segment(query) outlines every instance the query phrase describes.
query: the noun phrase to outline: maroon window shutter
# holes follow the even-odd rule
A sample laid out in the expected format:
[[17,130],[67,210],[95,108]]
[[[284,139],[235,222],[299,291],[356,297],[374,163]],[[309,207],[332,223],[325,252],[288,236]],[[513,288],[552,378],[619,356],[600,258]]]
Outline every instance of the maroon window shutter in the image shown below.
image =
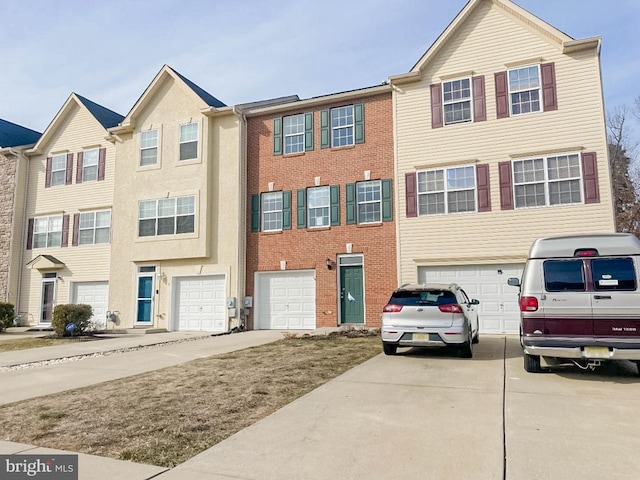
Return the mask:
[[74,246],[78,246],[79,242],[79,236],[80,218],[80,214],[75,212],[74,217],[73,223],[72,244]]
[[66,170],[66,177],[65,184],[68,185],[72,183],[73,161],[73,153],[69,153],[68,155],[67,153]]
[[45,188],[47,188],[51,187],[52,167],[52,157],[47,157],[46,162],[45,184]]
[[105,178],[106,155],[106,148],[101,148],[99,151],[98,173],[98,181],[104,180]]
[[514,209],[513,194],[511,162],[509,161],[499,163],[499,181],[500,187],[501,209],[504,210],[510,210]]
[[29,218],[28,221],[27,243],[26,249],[30,251],[33,247],[34,224],[34,218]]
[[509,101],[508,94],[507,71],[495,73],[495,83],[496,105],[496,111],[498,119],[509,117]]
[[583,180],[584,186],[584,200],[586,204],[593,203],[600,203],[597,169],[597,157],[595,152],[582,153]]
[[476,166],[477,185],[478,205],[478,212],[484,212],[491,211],[491,209],[489,179],[489,164],[480,164]]
[[62,247],[66,247],[68,246],[69,224],[69,215],[67,214],[63,216],[62,234],[61,245]]
[[441,84],[434,84],[430,86],[431,98],[431,102],[432,128],[436,128],[443,127],[443,116],[442,93],[442,89]]
[[83,152],[78,152],[77,157],[77,164],[76,179],[76,183],[82,183],[83,179]]
[[541,64],[542,88],[544,111],[548,111],[557,110],[557,96],[555,74],[555,68],[554,63],[549,63],[545,64]]
[[416,179],[416,173],[408,173],[405,175],[406,187],[406,213],[407,217],[417,217],[417,202]]
[[485,85],[484,76],[472,77],[473,91],[474,119],[474,122],[486,121],[486,110],[485,89]]

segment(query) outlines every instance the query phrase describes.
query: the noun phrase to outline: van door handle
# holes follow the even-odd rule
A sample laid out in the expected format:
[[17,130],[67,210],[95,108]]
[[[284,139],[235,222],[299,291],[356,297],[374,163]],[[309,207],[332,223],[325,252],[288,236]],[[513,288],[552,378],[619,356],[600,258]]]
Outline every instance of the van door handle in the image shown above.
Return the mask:
[[597,300],[610,299],[613,298],[609,295],[595,295],[594,298]]

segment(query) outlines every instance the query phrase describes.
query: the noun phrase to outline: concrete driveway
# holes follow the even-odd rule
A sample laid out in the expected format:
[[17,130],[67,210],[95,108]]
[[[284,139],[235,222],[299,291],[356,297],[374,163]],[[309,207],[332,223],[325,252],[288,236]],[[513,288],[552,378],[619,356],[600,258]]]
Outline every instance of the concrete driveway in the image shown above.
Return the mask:
[[383,479],[406,478],[448,479],[636,479],[640,468],[640,419],[640,379],[633,364],[626,362],[608,365],[595,373],[569,370],[537,375],[524,372],[518,338],[484,335],[471,360],[460,359],[446,351],[412,350],[394,357],[377,356],[183,464],[158,476],[161,480],[176,479]]

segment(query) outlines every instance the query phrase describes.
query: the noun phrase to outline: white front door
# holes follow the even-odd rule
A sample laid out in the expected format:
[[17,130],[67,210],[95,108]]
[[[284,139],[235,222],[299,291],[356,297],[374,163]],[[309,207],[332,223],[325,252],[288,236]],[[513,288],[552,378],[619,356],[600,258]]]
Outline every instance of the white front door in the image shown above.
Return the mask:
[[174,329],[185,331],[205,331],[220,332],[225,330],[226,306],[226,284],[224,275],[207,275],[209,276],[179,277],[173,281],[176,307],[175,306]]
[[73,292],[72,297],[75,304],[87,304],[91,306],[93,310],[93,315],[91,320],[97,329],[106,329],[106,313],[108,306],[108,282],[78,282],[73,284]]
[[315,329],[316,324],[315,307],[315,297],[316,293],[314,271],[286,271],[280,272],[256,273],[257,295],[257,318],[256,325],[261,329]]
[[418,267],[418,278],[420,283],[457,283],[466,293],[471,298],[479,299],[480,303],[477,308],[480,333],[519,333],[520,316],[518,296],[519,290],[507,284],[507,278],[512,277],[521,278],[524,264],[492,264],[490,265],[472,265],[429,267]]

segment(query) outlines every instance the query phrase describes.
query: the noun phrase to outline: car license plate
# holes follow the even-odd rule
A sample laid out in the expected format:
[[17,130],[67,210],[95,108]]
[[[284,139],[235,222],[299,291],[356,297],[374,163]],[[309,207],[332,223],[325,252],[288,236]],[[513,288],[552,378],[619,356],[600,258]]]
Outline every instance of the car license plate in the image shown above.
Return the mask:
[[427,333],[413,333],[413,340],[419,340],[428,341],[429,339],[429,334]]
[[584,346],[584,352],[585,356],[589,358],[609,358],[609,351],[608,347],[588,346]]

